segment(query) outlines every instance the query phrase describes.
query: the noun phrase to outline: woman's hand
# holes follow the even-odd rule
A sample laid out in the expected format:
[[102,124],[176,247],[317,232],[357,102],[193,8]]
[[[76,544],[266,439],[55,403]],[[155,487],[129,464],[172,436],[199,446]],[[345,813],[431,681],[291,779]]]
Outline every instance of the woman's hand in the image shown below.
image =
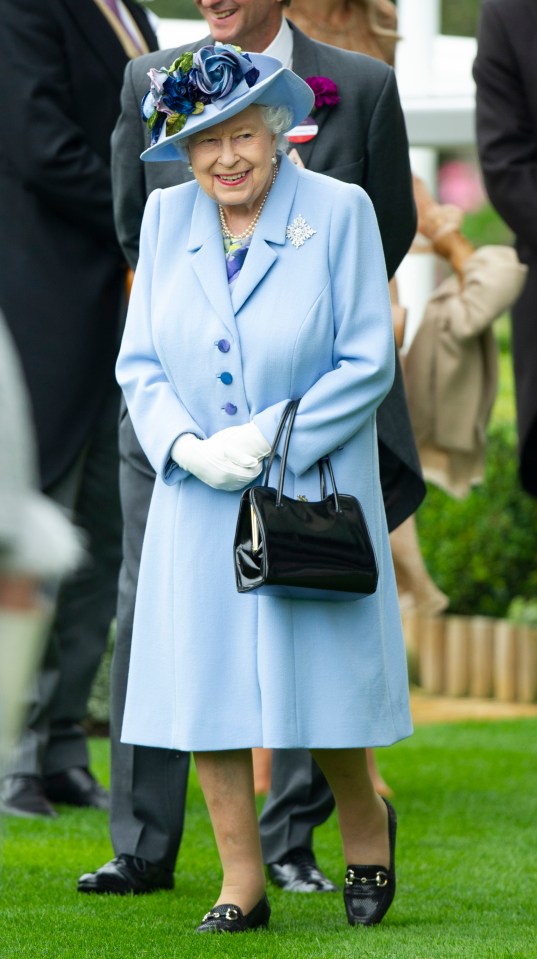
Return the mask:
[[237,427],[232,427],[218,432],[206,440],[201,440],[193,434],[184,434],[175,441],[171,451],[171,457],[179,466],[213,488],[226,491],[237,491],[252,482],[261,473],[263,457],[269,452],[270,447],[254,423],[250,423]]
[[271,447],[255,423],[250,422],[240,426],[230,427],[215,434],[210,438],[217,448],[222,450],[227,458],[236,463],[242,463],[245,456],[260,462],[267,456],[270,451]]

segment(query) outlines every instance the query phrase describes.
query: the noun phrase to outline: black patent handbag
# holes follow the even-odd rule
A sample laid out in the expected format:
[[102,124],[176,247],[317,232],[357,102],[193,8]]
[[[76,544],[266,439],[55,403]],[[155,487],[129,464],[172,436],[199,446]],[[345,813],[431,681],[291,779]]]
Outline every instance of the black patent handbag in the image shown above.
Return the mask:
[[[299,402],[295,400],[288,403],[279,424],[268,459],[262,485],[246,489],[242,495],[234,543],[234,555],[237,589],[241,594],[255,590],[265,595],[305,600],[354,601],[375,593],[378,580],[378,568],[375,553],[361,505],[354,496],[338,493],[330,460],[327,456],[318,462],[321,500],[312,503],[302,498],[293,499],[282,493],[291,433]],[[270,472],[286,423],[287,429],[282,452],[278,488],[269,487]],[[325,474],[326,467],[332,486],[332,493],[327,496]]]

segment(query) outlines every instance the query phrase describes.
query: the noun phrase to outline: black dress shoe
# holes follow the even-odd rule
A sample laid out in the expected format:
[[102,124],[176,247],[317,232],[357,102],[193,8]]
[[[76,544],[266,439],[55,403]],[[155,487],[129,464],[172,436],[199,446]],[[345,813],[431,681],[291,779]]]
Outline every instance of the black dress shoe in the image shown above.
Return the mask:
[[312,852],[305,848],[297,848],[290,851],[281,861],[268,864],[267,868],[269,877],[273,883],[286,891],[306,893],[317,892],[334,892],[338,889],[318,867]]
[[123,895],[130,894],[139,895],[165,889],[172,889],[174,885],[173,872],[157,864],[151,863],[142,858],[125,854],[121,854],[92,873],[83,874],[78,881],[77,891],[87,893],[109,893]]
[[268,927],[271,910],[267,897],[265,895],[248,914],[244,915],[240,908],[232,904],[219,904],[204,916],[201,924],[197,927],[196,932],[201,933],[218,933],[229,932],[234,933],[251,931],[256,929]]
[[7,814],[24,818],[57,818],[57,814],[48,801],[44,791],[43,781],[40,777],[31,775],[11,775],[3,779],[0,785],[0,811]]
[[384,798],[388,811],[388,820],[390,863],[389,870],[382,866],[368,865],[349,865],[346,872],[343,896],[349,925],[372,925],[380,922],[393,901],[396,887],[395,864],[395,849],[397,820],[395,811],[389,802]]
[[107,810],[109,806],[109,797],[107,792],[95,779],[88,769],[83,767],[73,767],[55,774],[45,777],[44,782],[45,793],[48,799],[56,803]]

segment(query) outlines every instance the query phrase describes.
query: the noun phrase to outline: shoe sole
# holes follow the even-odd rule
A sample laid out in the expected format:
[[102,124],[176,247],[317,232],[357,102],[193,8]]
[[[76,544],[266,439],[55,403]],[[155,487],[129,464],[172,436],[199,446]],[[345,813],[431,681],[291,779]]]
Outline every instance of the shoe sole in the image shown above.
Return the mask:
[[77,886],[77,891],[84,894],[119,895],[127,896],[132,895],[146,895],[162,891],[169,891],[173,890],[174,886],[159,886],[154,888],[140,889],[128,889],[120,888],[112,883],[109,886],[96,888],[95,886],[83,885],[79,883]]
[[47,813],[45,812],[41,813],[25,811],[17,808],[8,806],[0,802],[0,814],[7,815],[18,818],[29,819],[52,820],[58,818],[58,814],[54,811]]

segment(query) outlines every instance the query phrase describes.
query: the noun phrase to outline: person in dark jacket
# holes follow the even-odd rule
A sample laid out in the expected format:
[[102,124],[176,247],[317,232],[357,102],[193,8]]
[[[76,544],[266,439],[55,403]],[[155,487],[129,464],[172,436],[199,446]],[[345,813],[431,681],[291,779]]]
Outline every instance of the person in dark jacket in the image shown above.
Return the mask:
[[113,376],[124,309],[125,262],[114,228],[110,166],[110,136],[119,112],[119,99],[124,67],[130,58],[157,48],[156,39],[143,8],[132,0],[1,0],[0,163],[0,302],[22,361],[36,429],[42,490],[67,509],[86,534],[89,556],[85,565],[62,584],[41,670],[28,705],[27,725],[0,792],[2,811],[21,816],[55,817],[52,801],[107,808],[108,795],[90,774],[86,738],[80,722],[86,717],[88,694],[104,648],[115,609],[121,550],[121,516],[118,491],[117,422],[120,398]]
[[512,336],[519,445],[519,469],[522,486],[532,496],[537,497],[537,350],[535,335],[537,291],[537,8],[533,0],[483,0],[478,35],[478,50],[473,70],[476,87],[476,115],[478,152],[486,189],[492,204],[514,233],[516,250],[520,260],[528,266],[527,281],[520,297],[512,309]]

